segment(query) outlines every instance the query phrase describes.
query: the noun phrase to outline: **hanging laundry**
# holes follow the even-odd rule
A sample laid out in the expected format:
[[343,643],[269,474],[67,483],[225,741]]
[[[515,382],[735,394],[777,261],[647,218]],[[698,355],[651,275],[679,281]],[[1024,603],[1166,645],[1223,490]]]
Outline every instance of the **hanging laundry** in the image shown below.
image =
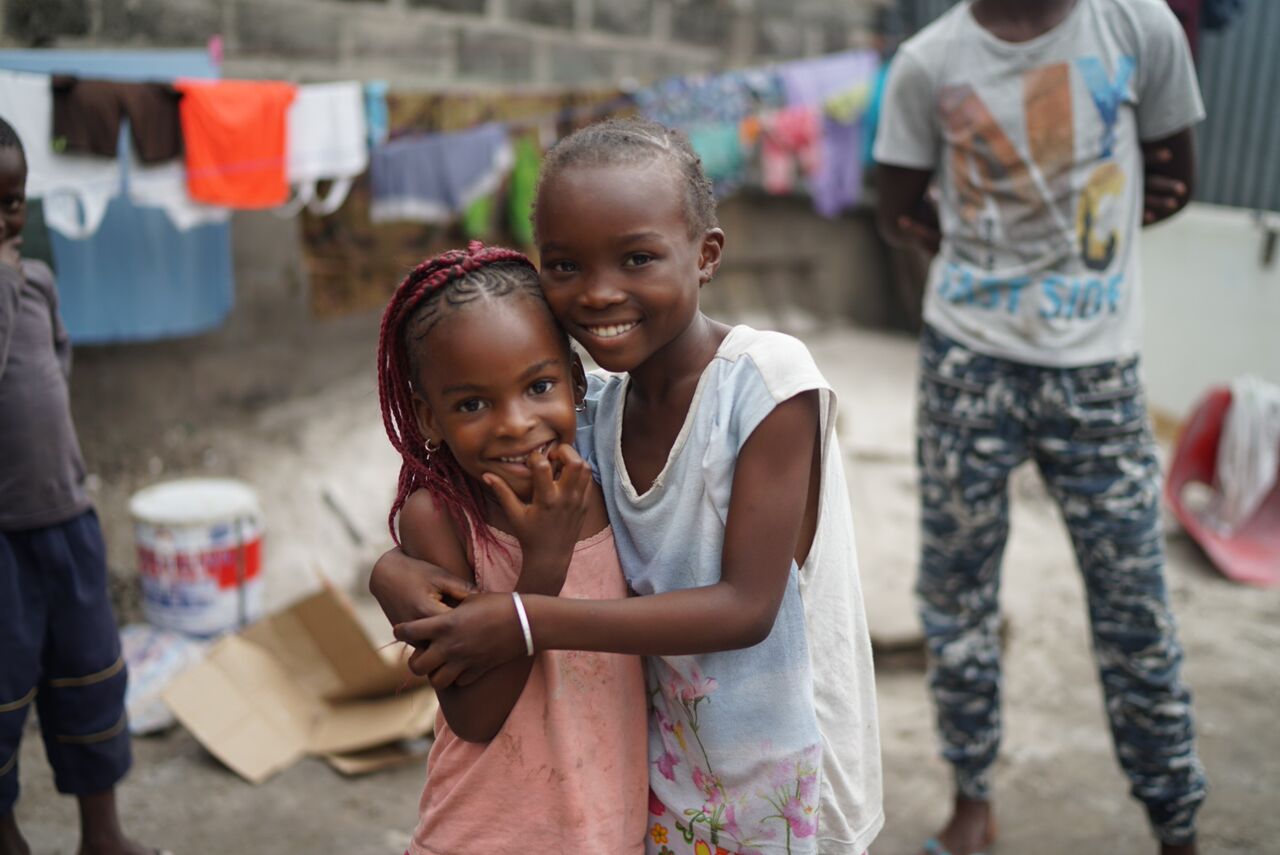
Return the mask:
[[490,194],[477,198],[464,209],[461,219],[463,234],[469,240],[481,240],[489,243],[493,239],[495,203],[494,195]]
[[783,84],[787,105],[823,105],[828,99],[845,92],[860,84],[872,82],[880,63],[878,55],[871,50],[856,50],[790,62],[777,66],[777,72]]
[[542,150],[535,134],[525,134],[517,139],[514,146],[514,162],[508,186],[508,224],[510,232],[518,245],[530,248],[535,244],[531,219],[538,177],[541,168]]
[[864,182],[863,139],[865,128],[861,122],[845,123],[825,114],[822,123],[822,166],[810,177],[809,188],[815,210],[824,217],[832,218],[857,205],[862,199]]
[[183,95],[180,105],[181,122],[185,140],[188,188],[193,198],[204,203],[243,209],[269,208],[282,204],[289,198],[286,169],[287,111],[298,90],[292,84],[270,81],[219,81],[182,79],[175,86]]
[[389,114],[387,100],[388,84],[384,79],[365,82],[363,90],[368,141],[368,147],[372,149],[385,143],[389,136]]
[[863,129],[862,124],[880,63],[878,55],[874,51],[858,50],[782,64],[778,70],[790,104],[822,107],[819,165],[810,175],[809,185],[815,208],[822,216],[832,217],[861,201],[863,179]]
[[116,159],[56,154],[51,147],[53,101],[50,75],[0,71],[0,114],[16,131],[23,144],[28,168],[27,197],[43,198],[45,219],[48,228],[77,241],[92,236],[100,226],[110,200],[121,192],[121,171]]
[[762,182],[766,191],[773,194],[790,193],[795,187],[797,163],[805,176],[814,176],[822,162],[822,123],[819,110],[811,106],[801,105],[778,110],[761,117],[762,132],[760,137]]
[[737,121],[695,126],[688,131],[690,143],[702,162],[704,171],[712,183],[715,196],[723,198],[739,188],[745,182],[747,161]]
[[[316,215],[328,215],[339,208],[349,192],[353,179],[365,171],[368,165],[368,147],[364,95],[361,84],[353,82],[301,85],[287,115],[287,178],[296,189],[296,194],[284,212],[295,215],[304,205]],[[324,179],[332,182],[327,196],[318,198],[316,184]]]
[[713,75],[672,78],[635,93],[634,100],[646,116],[669,127],[685,128],[710,122],[725,122],[736,123],[751,114],[785,106],[786,94],[778,74],[772,69],[748,69]]
[[821,165],[810,178],[809,187],[815,210],[824,217],[832,218],[861,202],[863,189],[865,116],[872,92],[870,82],[862,82],[843,92],[833,96],[826,101],[822,119],[822,146]]
[[863,160],[864,166],[870,166],[874,164],[874,156],[873,152],[875,138],[878,128],[889,67],[889,62],[886,58],[881,63],[876,73],[872,84],[870,97],[863,118],[864,133],[863,138]]
[[832,96],[823,103],[826,116],[842,124],[852,124],[860,120],[865,114],[871,99],[872,87],[870,81],[864,81],[856,84],[847,90]]
[[[49,147],[51,114],[45,124],[39,148],[24,137],[30,162],[39,153],[50,155],[61,164],[67,161],[106,164],[116,173],[116,195],[110,199],[99,227],[88,239],[72,240],[53,229],[48,234],[57,270],[61,313],[73,340],[78,344],[148,340],[201,333],[219,325],[235,303],[230,227],[225,222],[179,231],[166,211],[136,207],[131,200],[137,173],[153,169],[181,168],[181,159],[154,167],[138,166],[126,134],[117,160],[54,155]],[[0,52],[0,67],[44,76],[44,90],[52,111],[49,74],[70,73],[85,79],[108,79],[135,82],[170,81],[176,77],[201,77],[216,74],[204,51],[43,51]],[[0,104],[11,94],[10,78],[0,78]]]
[[374,222],[405,220],[424,222],[439,222],[451,219],[477,198],[493,192],[512,165],[513,152],[505,127],[497,122],[456,133],[412,135],[394,139],[371,153],[371,192],[370,218]]
[[131,140],[142,162],[152,164],[176,158],[182,153],[182,140],[178,109],[179,94],[171,85],[156,83],[134,83],[87,79],[66,75],[52,77],[53,108],[52,145],[54,150],[62,153],[89,154],[113,158],[117,156],[122,118],[128,118]]
[[130,161],[126,178],[127,195],[132,204],[142,208],[156,208],[163,212],[175,228],[184,232],[200,226],[228,222],[230,218],[230,208],[203,204],[193,199],[189,193],[185,168],[181,161],[174,161],[156,166],[147,166]]
[[57,274],[57,266],[53,257],[52,240],[45,222],[42,199],[28,198],[27,203],[26,220],[22,233],[23,240],[21,254],[23,258],[39,260],[45,263]]

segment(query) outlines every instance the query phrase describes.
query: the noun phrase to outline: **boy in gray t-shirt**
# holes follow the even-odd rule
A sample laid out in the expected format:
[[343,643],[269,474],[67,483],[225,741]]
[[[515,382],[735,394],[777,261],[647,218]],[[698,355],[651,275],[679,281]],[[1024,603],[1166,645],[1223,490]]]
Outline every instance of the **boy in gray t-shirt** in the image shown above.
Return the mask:
[[83,487],[84,469],[71,415],[67,382],[72,346],[59,318],[53,276],[46,265],[19,258],[25,220],[27,167],[22,144],[12,127],[0,118],[0,854],[29,852],[13,813],[18,794],[18,757],[25,719],[33,706],[38,708],[41,731],[57,789],[79,799],[82,853],[89,855],[147,855],[155,851],[129,840],[120,829],[114,789],[131,762],[124,698],[127,676],[108,594],[105,549],[98,520]]
[[[955,769],[957,794],[953,819],[925,851],[969,855],[993,843],[989,773],[1000,743],[998,571],[1008,528],[1007,477],[1018,464],[1033,458],[1068,525],[1088,592],[1094,642],[1118,755],[1166,853],[1194,853],[1195,815],[1204,795],[1204,777],[1194,749],[1188,694],[1179,677],[1180,651],[1166,599],[1159,517],[1159,475],[1138,369],[1141,300],[1137,242],[1141,226],[1174,214],[1188,199],[1193,168],[1191,127],[1205,115],[1184,33],[1163,0],[973,0],[960,4],[902,46],[891,67],[876,144],[881,225],[888,239],[936,249],[926,293],[918,424],[924,546],[917,591],[931,658],[930,678],[945,756]],[[939,190],[936,216],[926,191],[933,180]]]

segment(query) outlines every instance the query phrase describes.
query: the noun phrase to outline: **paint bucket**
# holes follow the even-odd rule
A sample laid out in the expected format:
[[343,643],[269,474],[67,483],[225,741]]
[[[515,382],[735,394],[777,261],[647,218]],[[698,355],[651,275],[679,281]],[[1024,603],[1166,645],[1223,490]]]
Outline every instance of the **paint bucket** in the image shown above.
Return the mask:
[[184,479],[153,485],[134,494],[129,505],[133,520],[144,611],[150,624],[199,636],[211,636],[249,624],[263,614],[262,536],[264,522],[256,494],[248,485],[229,479]]

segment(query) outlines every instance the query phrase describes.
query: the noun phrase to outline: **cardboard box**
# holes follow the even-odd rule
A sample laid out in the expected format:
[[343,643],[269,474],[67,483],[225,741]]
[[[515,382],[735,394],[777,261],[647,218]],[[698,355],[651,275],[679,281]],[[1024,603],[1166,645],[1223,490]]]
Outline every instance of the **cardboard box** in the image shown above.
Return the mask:
[[179,721],[217,758],[250,782],[260,783],[308,754],[322,755],[343,774],[362,774],[423,755],[422,737],[433,731],[438,703],[431,689],[413,676],[402,661],[402,647],[374,648],[348,601],[329,586],[320,592],[235,634],[220,639],[201,663],[181,673],[162,694]]

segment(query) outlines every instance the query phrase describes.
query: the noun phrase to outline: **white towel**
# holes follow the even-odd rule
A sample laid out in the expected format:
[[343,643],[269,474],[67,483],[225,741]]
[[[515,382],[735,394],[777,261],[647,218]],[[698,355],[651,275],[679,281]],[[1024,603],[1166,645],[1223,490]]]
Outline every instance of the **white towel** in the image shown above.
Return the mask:
[[203,204],[193,199],[188,191],[185,164],[179,159],[152,166],[142,165],[132,152],[128,177],[128,194],[131,202],[137,206],[160,208],[178,230],[185,231],[203,225],[228,222],[230,216],[230,208]]
[[1217,455],[1216,481],[1217,495],[1211,511],[1210,520],[1222,533],[1231,534],[1248,522],[1261,506],[1280,477],[1280,386],[1246,374],[1231,383],[1232,401],[1224,419]]
[[22,142],[28,167],[27,197],[44,199],[44,215],[47,226],[72,239],[86,239],[98,230],[110,200],[121,191],[121,174],[118,159],[57,154],[51,148],[52,104],[51,81],[48,75],[0,71],[0,115],[14,128]]
[[[324,215],[334,212],[344,201],[354,178],[368,168],[368,143],[363,88],[359,82],[339,82],[300,86],[287,116],[287,176],[296,189],[295,197],[284,208],[282,213],[295,214],[305,205],[314,213]],[[326,179],[333,182],[326,197],[317,197],[316,182]]]

